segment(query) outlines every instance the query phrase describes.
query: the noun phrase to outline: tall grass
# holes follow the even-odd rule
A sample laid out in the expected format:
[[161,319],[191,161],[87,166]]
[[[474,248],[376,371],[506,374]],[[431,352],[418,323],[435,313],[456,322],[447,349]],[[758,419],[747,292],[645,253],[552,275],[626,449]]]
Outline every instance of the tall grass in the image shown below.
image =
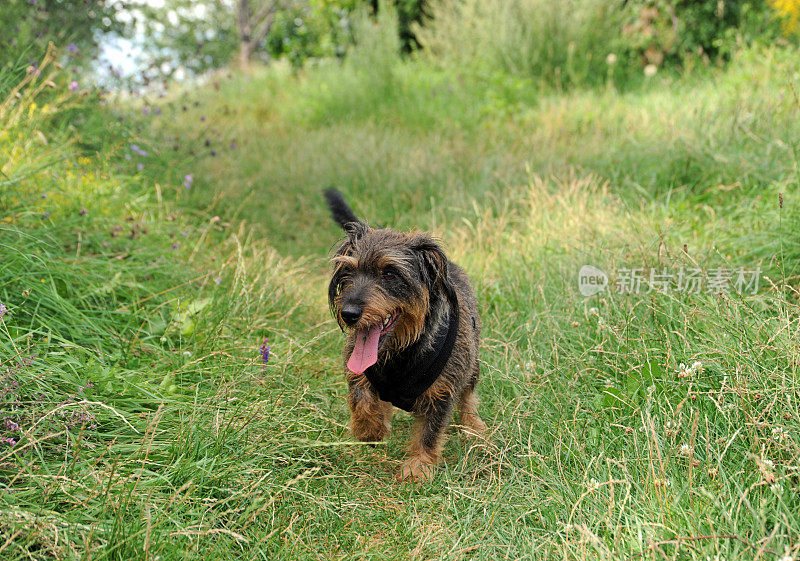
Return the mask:
[[[485,75],[503,72],[527,77],[534,83],[559,89],[571,86],[589,86],[630,77],[638,67],[637,61],[628,57],[629,47],[621,33],[622,25],[632,15],[632,8],[622,3],[593,0],[574,0],[559,2],[540,0],[483,1],[475,0],[440,0],[432,3],[430,21],[416,31],[422,45],[437,60],[450,67]],[[614,62],[608,63],[610,55]]]
[[[249,372],[263,372],[254,362],[267,318],[280,324],[297,314],[298,306],[275,281],[279,271],[289,272],[288,264],[264,243],[248,240],[248,233],[208,215],[181,212],[174,203],[184,186],[150,181],[144,172],[150,168],[167,169],[170,160],[128,142],[134,132],[97,106],[98,99],[70,93],[49,56],[21,84],[6,88],[0,107],[0,184],[0,380],[0,555],[4,559],[61,559],[97,556],[109,559],[148,558],[165,554],[182,556],[200,536],[216,534],[185,506],[187,489],[202,487],[206,496],[241,484],[242,471],[231,472],[213,451],[231,446],[241,451],[243,434],[213,423],[226,399],[217,395],[218,386]],[[270,342],[281,357],[282,337],[291,332],[271,328]],[[195,520],[187,526],[173,524],[177,519]],[[273,487],[263,484],[252,497]]]

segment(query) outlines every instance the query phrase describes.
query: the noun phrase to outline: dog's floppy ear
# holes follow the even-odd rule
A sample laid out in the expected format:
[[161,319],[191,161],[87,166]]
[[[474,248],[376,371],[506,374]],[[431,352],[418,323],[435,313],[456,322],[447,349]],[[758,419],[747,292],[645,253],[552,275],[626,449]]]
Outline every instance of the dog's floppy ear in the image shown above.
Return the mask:
[[353,222],[344,223],[343,228],[347,235],[350,240],[356,240],[360,238],[366,234],[369,228],[369,227],[365,222],[359,221]]
[[413,237],[410,244],[419,262],[422,279],[429,289],[434,289],[439,285],[447,297],[450,301],[455,301],[455,290],[449,278],[448,267],[449,262],[440,245],[434,238],[426,234],[420,234]]

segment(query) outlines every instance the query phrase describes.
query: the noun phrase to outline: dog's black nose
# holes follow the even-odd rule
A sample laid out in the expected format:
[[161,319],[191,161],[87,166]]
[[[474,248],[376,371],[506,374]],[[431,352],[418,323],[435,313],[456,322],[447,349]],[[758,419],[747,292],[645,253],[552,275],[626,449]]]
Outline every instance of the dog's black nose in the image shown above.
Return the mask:
[[342,318],[347,325],[352,326],[356,324],[360,318],[362,314],[362,310],[359,306],[353,305],[346,305],[341,309],[341,314]]

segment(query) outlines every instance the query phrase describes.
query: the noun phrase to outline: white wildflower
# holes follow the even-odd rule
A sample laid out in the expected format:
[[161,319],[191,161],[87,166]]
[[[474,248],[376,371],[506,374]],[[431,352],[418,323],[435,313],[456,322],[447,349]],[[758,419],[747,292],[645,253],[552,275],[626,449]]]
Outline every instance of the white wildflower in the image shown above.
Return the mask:
[[647,64],[644,69],[644,73],[646,77],[650,77],[654,76],[657,72],[658,71],[658,67],[656,65],[652,64]]
[[606,58],[606,62],[609,66],[613,66],[617,61],[618,59],[617,55],[613,53],[609,53]]
[[688,378],[694,376],[695,374],[702,373],[703,369],[703,364],[699,361],[695,361],[689,367],[684,363],[680,363],[677,369],[677,374],[679,378]]
[[682,444],[679,450],[679,454],[686,457],[691,457],[693,454],[693,448],[691,447],[687,444]]
[[774,427],[772,430],[772,436],[776,441],[781,442],[788,436],[788,432],[784,428],[780,427]]

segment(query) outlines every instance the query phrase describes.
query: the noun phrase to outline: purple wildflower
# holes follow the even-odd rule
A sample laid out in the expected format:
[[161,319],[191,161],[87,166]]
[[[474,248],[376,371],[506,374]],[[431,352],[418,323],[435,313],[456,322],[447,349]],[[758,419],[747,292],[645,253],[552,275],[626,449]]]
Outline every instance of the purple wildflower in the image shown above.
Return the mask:
[[237,148],[237,144],[235,140],[231,141],[229,146],[231,150],[236,150]]
[[204,143],[206,147],[210,147],[211,146],[211,142],[210,139],[205,139],[205,141]]
[[178,242],[174,242],[171,246],[172,251],[173,250],[177,250],[179,248],[179,244]]
[[69,86],[69,90],[74,93],[77,93],[79,89],[79,87],[77,81],[74,81],[74,80],[70,82]]
[[78,389],[78,393],[82,393],[86,390],[94,387],[94,385],[91,381],[87,381],[86,385],[84,386],[79,386]]
[[79,216],[85,216],[87,213],[88,215],[88,210],[85,208],[83,208],[78,212]]
[[7,418],[5,419],[4,420],[5,426],[5,430],[9,431],[10,432],[18,432],[20,429],[20,425],[17,423],[8,418]]
[[16,445],[17,442],[13,439],[13,438],[0,436],[0,442],[12,447]]
[[142,171],[144,168],[144,164],[140,162],[138,163],[137,164],[137,169],[138,171]]
[[41,214],[41,218],[45,220],[49,218],[51,213],[46,211]]
[[214,280],[215,284],[220,285],[222,281],[222,278],[220,277],[215,277]]
[[0,304],[0,318],[7,312],[7,308],[1,301]]
[[211,149],[210,154],[212,157],[216,157],[217,155],[217,154],[216,150],[212,150]]
[[139,147],[137,144],[131,144],[130,149],[132,151],[140,156],[145,157],[148,155],[148,152]]
[[146,116],[149,116],[151,111],[151,108],[148,106],[146,105],[142,107],[142,114]]
[[69,43],[71,44],[67,45],[66,50],[71,53],[77,53],[79,49],[75,43]]
[[262,344],[259,349],[260,351],[261,358],[265,368],[268,364],[270,353],[270,348],[267,338],[265,338]]
[[184,177],[184,186],[187,190],[190,189],[193,183],[193,176],[190,174],[186,174]]

